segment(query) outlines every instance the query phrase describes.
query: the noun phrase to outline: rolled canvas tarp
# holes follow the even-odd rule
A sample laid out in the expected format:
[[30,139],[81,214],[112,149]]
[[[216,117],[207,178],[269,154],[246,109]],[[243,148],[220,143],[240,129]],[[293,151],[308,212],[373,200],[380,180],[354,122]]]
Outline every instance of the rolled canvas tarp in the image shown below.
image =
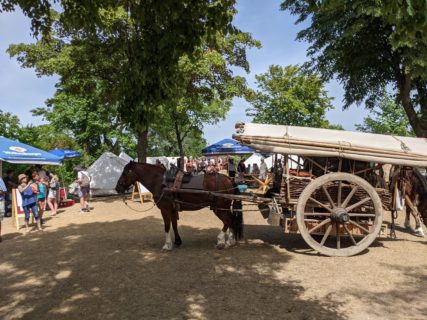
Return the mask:
[[423,138],[404,137],[398,136],[346,131],[327,129],[248,123],[244,124],[236,123],[237,133],[232,136],[241,144],[260,151],[314,157],[339,157],[369,162],[422,167],[427,167],[427,140]]

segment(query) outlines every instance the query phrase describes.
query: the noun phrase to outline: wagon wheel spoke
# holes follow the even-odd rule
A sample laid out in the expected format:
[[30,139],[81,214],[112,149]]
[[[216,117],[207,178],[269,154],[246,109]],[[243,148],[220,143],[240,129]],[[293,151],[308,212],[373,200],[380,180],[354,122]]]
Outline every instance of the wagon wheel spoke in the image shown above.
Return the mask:
[[321,240],[320,245],[323,246],[329,235],[332,229],[332,224],[330,224],[327,229]]
[[352,217],[364,217],[375,218],[376,216],[375,214],[371,213],[349,213],[349,216]]
[[341,248],[341,242],[339,228],[339,223],[336,223],[335,225],[336,229],[336,233],[337,245],[336,243],[337,249],[339,249]]
[[332,209],[329,207],[320,202],[312,197],[309,197],[309,200],[313,201],[313,202],[322,207],[330,212],[332,212]]
[[345,223],[344,226],[343,224],[345,230],[349,236],[351,240],[354,245],[357,245],[357,243],[354,238],[347,226]]
[[305,216],[328,216],[329,218],[330,214],[331,213],[324,212],[311,212],[307,213],[304,213]]
[[323,191],[331,205],[332,208],[335,208],[335,204],[325,186],[326,185],[322,185],[322,187]]
[[369,230],[358,223],[352,220],[349,220],[349,224],[350,223],[356,226],[367,233],[368,235],[370,232]]
[[341,206],[342,194],[342,182],[340,179],[338,186],[337,200],[337,204],[339,208]]
[[309,230],[309,234],[310,234],[315,231],[317,230],[326,224],[332,221],[330,220],[332,219],[328,218],[324,220],[320,223],[311,229]]
[[357,184],[356,186],[354,186],[342,204],[342,208],[343,207],[345,208],[348,204],[356,192],[358,188]]
[[358,207],[371,200],[371,198],[369,197],[367,197],[350,206],[345,208],[348,212]]

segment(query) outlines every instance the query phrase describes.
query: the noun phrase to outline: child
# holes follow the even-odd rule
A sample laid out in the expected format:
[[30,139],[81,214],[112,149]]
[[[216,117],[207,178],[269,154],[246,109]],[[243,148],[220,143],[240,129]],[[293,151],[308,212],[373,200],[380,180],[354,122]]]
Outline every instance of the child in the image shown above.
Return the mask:
[[37,195],[38,207],[41,224],[44,224],[43,215],[45,209],[46,203],[46,193],[48,185],[48,179],[46,175],[45,175],[43,179],[38,173],[33,173],[33,179],[37,182],[39,191]]
[[37,193],[33,191],[37,189],[37,185],[33,182],[28,182],[28,177],[24,174],[20,174],[18,177],[18,189],[21,194],[22,198],[22,206],[25,213],[25,221],[26,233],[30,232],[29,231],[29,226],[30,210],[31,210],[36,221],[37,226],[37,230],[42,231],[41,224],[39,218],[37,202]]
[[52,216],[56,216],[57,215],[58,205],[58,198],[59,180],[57,176],[52,172],[51,171],[48,175],[49,183],[49,188],[47,200],[47,203],[51,211]]

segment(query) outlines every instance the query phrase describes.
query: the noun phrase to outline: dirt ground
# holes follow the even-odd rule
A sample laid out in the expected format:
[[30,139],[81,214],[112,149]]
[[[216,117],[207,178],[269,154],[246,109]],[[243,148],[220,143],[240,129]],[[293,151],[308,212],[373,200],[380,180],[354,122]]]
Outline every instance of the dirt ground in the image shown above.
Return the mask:
[[[3,241],[0,245],[0,319],[273,319],[427,319],[427,240],[406,233],[400,220],[396,239],[379,239],[367,250],[358,256],[346,258],[334,258],[321,256],[312,251],[298,235],[284,235],[280,228],[269,226],[259,213],[249,212],[245,217],[246,241],[233,248],[220,251],[215,249],[215,242],[221,223],[209,210],[181,213],[179,224],[183,246],[169,253],[161,252],[164,236],[160,212],[156,209],[141,213],[131,210],[117,199],[92,202],[93,210],[88,214],[79,214],[77,206],[65,209],[56,217],[47,217],[44,232],[32,232],[26,236],[12,227],[10,218],[3,221]],[[132,208],[139,210],[151,208],[151,203],[131,203]]]

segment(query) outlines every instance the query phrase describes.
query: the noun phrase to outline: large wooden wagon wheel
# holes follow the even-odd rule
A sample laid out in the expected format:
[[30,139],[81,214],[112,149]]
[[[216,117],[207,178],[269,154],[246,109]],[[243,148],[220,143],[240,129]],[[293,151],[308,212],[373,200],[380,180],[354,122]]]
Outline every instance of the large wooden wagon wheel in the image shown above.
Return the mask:
[[298,201],[296,214],[299,231],[308,245],[318,252],[328,256],[349,256],[357,254],[366,249],[375,239],[380,232],[382,221],[382,202],[375,189],[365,180],[357,176],[347,173],[330,173],[315,179],[303,190]]

